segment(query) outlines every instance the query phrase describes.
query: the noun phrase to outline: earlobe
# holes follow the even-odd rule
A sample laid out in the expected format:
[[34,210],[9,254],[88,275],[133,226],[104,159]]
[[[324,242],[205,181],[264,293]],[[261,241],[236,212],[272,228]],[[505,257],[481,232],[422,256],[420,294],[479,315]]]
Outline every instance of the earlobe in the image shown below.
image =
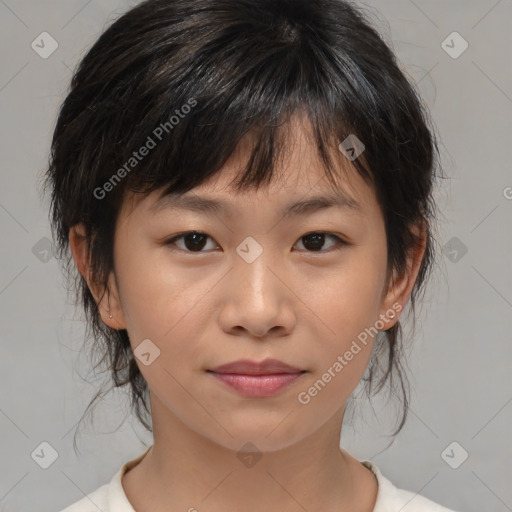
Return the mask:
[[91,265],[85,228],[83,224],[78,224],[70,228],[69,237],[70,248],[76,265],[78,270],[86,282],[99,310],[103,323],[109,327],[116,329],[124,329],[125,325],[113,272],[110,274],[107,287],[101,287],[96,283],[93,282]]

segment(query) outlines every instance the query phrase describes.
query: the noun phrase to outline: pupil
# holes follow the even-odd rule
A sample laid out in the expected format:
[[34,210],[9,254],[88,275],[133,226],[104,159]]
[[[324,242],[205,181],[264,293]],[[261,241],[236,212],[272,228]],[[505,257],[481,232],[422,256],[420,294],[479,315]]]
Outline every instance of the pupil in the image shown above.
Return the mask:
[[[324,242],[325,234],[312,234],[305,237],[304,236],[305,241],[304,246],[309,250],[320,250]],[[307,240],[311,240],[312,239],[313,240],[313,244],[311,244],[307,243]]]
[[[201,234],[197,233],[193,233],[189,234],[184,238],[187,249],[192,250],[197,249],[201,250],[204,246],[204,240],[205,236]],[[192,244],[189,244],[186,242],[191,240],[195,239],[195,242],[192,242]],[[197,238],[202,239],[198,244]]]

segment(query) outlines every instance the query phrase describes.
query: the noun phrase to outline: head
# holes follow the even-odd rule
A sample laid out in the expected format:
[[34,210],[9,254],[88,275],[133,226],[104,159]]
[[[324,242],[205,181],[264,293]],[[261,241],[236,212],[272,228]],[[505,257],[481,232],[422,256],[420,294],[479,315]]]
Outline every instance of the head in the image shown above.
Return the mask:
[[[254,2],[240,0],[148,0],[129,11],[107,29],[81,61],[58,116],[46,181],[51,193],[51,219],[57,250],[86,314],[88,338],[111,373],[115,387],[129,386],[136,417],[151,431],[149,397],[160,414],[172,414],[196,431],[230,447],[252,439],[259,448],[272,450],[306,437],[343,409],[361,379],[370,396],[387,384],[401,397],[402,413],[396,433],[403,427],[407,412],[407,379],[402,367],[403,311],[408,303],[414,325],[417,301],[433,265],[435,206],[432,196],[437,147],[426,109],[390,50],[361,9],[344,0],[270,0]],[[239,359],[263,360],[269,356],[305,370],[299,385],[262,400],[243,398],[213,382],[209,369]],[[294,420],[269,439],[265,437],[291,407],[295,408]],[[145,339],[155,358],[147,365],[133,353]],[[339,199],[329,207],[317,200],[289,210],[289,205],[321,196]],[[354,355],[342,364],[338,358],[349,351]],[[192,394],[209,412],[189,398]],[[228,435],[219,424],[230,425]]]

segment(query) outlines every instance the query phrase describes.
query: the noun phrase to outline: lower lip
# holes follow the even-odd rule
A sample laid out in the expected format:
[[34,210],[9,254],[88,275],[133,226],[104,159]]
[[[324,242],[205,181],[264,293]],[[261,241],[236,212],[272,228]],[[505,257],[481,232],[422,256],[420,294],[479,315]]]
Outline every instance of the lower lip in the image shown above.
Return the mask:
[[239,393],[245,396],[252,397],[266,397],[274,395],[288,387],[304,373],[288,373],[264,375],[228,374],[224,374],[212,372],[215,377],[234,389]]

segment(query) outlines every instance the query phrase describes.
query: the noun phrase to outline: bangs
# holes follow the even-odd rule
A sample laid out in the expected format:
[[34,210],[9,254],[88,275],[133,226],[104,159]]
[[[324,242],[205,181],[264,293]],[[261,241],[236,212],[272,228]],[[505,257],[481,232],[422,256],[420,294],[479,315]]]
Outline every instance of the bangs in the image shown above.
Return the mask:
[[[119,206],[125,190],[145,194],[164,187],[164,193],[184,193],[208,180],[221,169],[244,137],[250,135],[254,143],[246,165],[233,184],[236,192],[268,185],[285,148],[294,142],[289,120],[295,115],[308,122],[327,178],[334,187],[340,187],[339,175],[348,161],[339,148],[341,143],[354,136],[364,144],[365,154],[351,162],[368,184],[372,182],[371,166],[366,163],[371,153],[375,127],[371,125],[377,114],[376,108],[385,91],[367,78],[376,71],[363,72],[364,55],[342,55],[339,47],[327,45],[312,28],[299,20],[294,23],[289,13],[277,13],[270,27],[257,11],[250,13],[232,9],[211,11],[198,9],[189,15],[194,21],[180,20],[181,31],[169,21],[156,24],[154,19],[144,27],[143,19],[139,21],[141,34],[133,33],[130,48],[124,46],[128,41],[121,41],[110,51],[124,57],[108,62],[95,47],[106,46],[110,31],[104,34],[84,60],[74,79],[74,83],[92,82],[87,89],[90,105],[79,117],[87,116],[86,131],[79,136],[91,148],[81,147],[82,155],[89,155],[88,174],[95,177],[94,190],[100,189],[106,193],[91,192],[97,200],[97,207],[90,210],[93,223],[99,222],[106,195]],[[97,75],[94,80],[83,75],[94,58]],[[199,35],[191,41],[187,28],[199,30]],[[100,148],[91,146],[97,141],[99,133],[103,134]],[[381,136],[379,143],[381,152],[387,140]],[[69,104],[75,102],[71,92]]]
[[[125,190],[144,195],[163,188],[162,194],[183,194],[207,181],[219,172],[243,143],[247,149],[244,155],[245,163],[235,176],[230,185],[234,193],[255,190],[268,185],[275,179],[286,179],[286,170],[282,163],[286,153],[296,144],[297,128],[303,128],[309,142],[317,147],[317,157],[332,188],[343,188],[343,183],[339,176],[347,170],[347,159],[339,149],[340,142],[352,135],[352,131],[330,117],[320,118],[318,110],[308,111],[300,107],[295,110],[288,106],[285,114],[281,108],[279,117],[273,117],[271,109],[274,105],[267,104],[268,111],[258,112],[249,120],[243,118],[244,112],[229,116],[220,108],[218,114],[213,114],[216,119],[216,123],[204,123],[205,116],[199,112],[189,113],[190,118],[181,120],[180,126],[176,125],[173,133],[164,134],[162,140],[158,140],[161,124],[156,130],[157,137],[150,135],[140,147],[154,145],[153,152],[138,164],[138,170],[126,177]],[[352,162],[366,181],[371,182],[371,176],[361,160]],[[278,168],[282,171],[277,176]]]

